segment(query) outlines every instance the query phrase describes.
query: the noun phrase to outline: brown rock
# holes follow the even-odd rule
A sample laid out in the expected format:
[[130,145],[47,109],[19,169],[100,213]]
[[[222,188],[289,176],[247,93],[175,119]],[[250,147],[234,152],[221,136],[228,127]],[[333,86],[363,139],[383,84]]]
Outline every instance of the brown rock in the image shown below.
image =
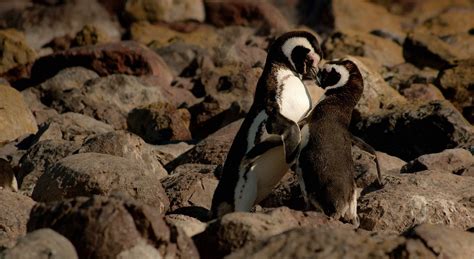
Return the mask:
[[386,82],[392,87],[400,91],[405,88],[409,88],[412,84],[434,84],[436,79],[438,76],[438,70],[427,67],[420,69],[410,63],[403,63],[390,68],[388,71],[383,71],[382,74]]
[[157,144],[169,141],[184,141],[191,140],[191,134],[189,130],[190,115],[187,109],[178,109],[167,103],[156,103],[147,106],[139,107],[134,109],[128,114],[127,121],[128,129],[143,138],[147,142],[153,144]]
[[0,84],[0,143],[11,141],[17,138],[25,135],[34,133],[38,130],[35,119],[24,100],[22,96],[18,91],[11,87],[6,85]]
[[28,197],[24,196],[23,195],[5,190],[0,190],[0,247],[12,247],[14,244],[16,239],[26,234],[26,225],[30,216],[30,212],[35,203],[35,202]]
[[402,95],[412,102],[426,102],[438,100],[443,100],[445,99],[441,91],[432,84],[413,84],[406,88],[405,88],[400,91]]
[[25,40],[24,34],[20,32],[13,29],[8,29],[6,30],[0,30],[0,48],[2,51],[0,54],[0,75],[6,72],[11,69],[20,65],[25,65],[32,62],[36,59],[36,54],[34,50],[29,47]]
[[469,122],[474,123],[474,90],[472,87],[472,82],[474,82],[474,59],[469,59],[467,60],[463,60],[458,62],[455,67],[450,68],[443,70],[439,73],[438,78],[436,83],[447,99],[451,100],[454,104],[463,114]]
[[166,221],[180,228],[185,232],[187,236],[191,237],[202,232],[206,229],[207,224],[202,222],[195,218],[188,216],[180,214],[170,214],[165,217]]
[[205,232],[199,234],[193,237],[194,240],[200,252],[201,257],[206,258],[222,257],[246,245],[259,240],[264,240],[270,237],[284,232],[290,229],[301,226],[308,228],[315,228],[324,225],[332,228],[343,225],[338,221],[333,221],[323,214],[315,212],[308,212],[294,211],[284,207],[280,207],[264,213],[235,212],[226,215],[217,221],[210,223]]
[[143,21],[156,22],[160,21],[169,22],[176,22],[190,20],[195,20],[201,22],[205,21],[205,14],[204,5],[202,0],[184,0],[179,1],[175,0],[158,1],[150,0],[129,0],[126,1],[124,13],[125,17],[131,21]]
[[206,7],[207,19],[210,23],[220,27],[231,25],[256,26],[261,26],[267,30],[274,30],[279,33],[287,31],[291,28],[290,27],[286,19],[275,6],[269,3],[263,2],[242,1],[226,0],[227,1],[219,0],[206,0],[205,3]]
[[95,134],[101,134],[113,131],[113,127],[103,122],[97,120],[88,116],[77,113],[70,112],[66,112],[48,119],[46,123],[50,125],[57,125],[61,132],[63,139],[76,142],[77,143],[81,143],[87,136]]
[[448,149],[438,153],[429,154],[423,155],[411,161],[406,165],[402,168],[401,173],[413,173],[422,171],[427,170],[431,170],[444,171],[458,175],[463,175],[469,171],[474,169],[474,158],[470,151],[463,149],[458,148],[456,149]]
[[199,164],[190,163],[186,164],[182,164],[176,167],[170,174],[186,174],[190,173],[195,174],[193,173],[206,174],[213,174],[217,167],[216,165],[203,164]]
[[106,43],[110,41],[106,33],[92,25],[85,25],[76,35],[72,41],[71,47],[93,45]]
[[80,196],[102,195],[107,196],[117,192],[131,197],[148,205],[156,207],[160,213],[165,213],[169,206],[169,201],[159,181],[159,176],[144,167],[135,161],[128,159],[105,154],[93,153],[81,153],[64,158],[51,167],[39,178],[32,195],[33,199],[44,202],[53,201]]
[[138,247],[146,243],[156,248],[162,257],[189,258],[198,258],[198,254],[191,240],[179,229],[166,223],[158,210],[154,207],[150,207],[125,198],[112,197],[108,198],[97,196],[89,198],[83,197],[47,204],[41,204],[33,208],[27,230],[32,231],[39,228],[48,227],[67,237],[74,245],[80,258],[114,258],[124,251],[137,250],[143,250]]
[[379,163],[380,168],[383,175],[390,174],[398,174],[403,166],[407,163],[401,159],[397,157],[391,156],[385,153],[381,152],[376,152]]
[[31,71],[31,76],[34,81],[41,82],[51,77],[61,70],[68,67],[81,66],[94,71],[101,76],[113,74],[146,75],[155,75],[161,78],[163,85],[169,85],[172,80],[172,75],[163,60],[151,50],[141,45],[131,41],[124,41],[124,42],[104,44],[72,48],[67,50],[58,52],[39,58],[34,64]]
[[19,163],[18,179],[20,187],[20,191],[30,197],[38,180],[48,168],[52,167],[58,161],[70,155],[74,152],[79,149],[80,145],[73,142],[60,139],[55,140],[46,140],[40,141],[31,147],[21,159]]
[[148,170],[157,175],[160,179],[168,175],[168,174],[159,161],[156,160],[152,147],[144,142],[141,138],[133,134],[123,131],[115,131],[96,135],[90,137],[85,140],[82,146],[78,151],[78,153],[97,153],[106,154],[126,158],[134,161],[141,165]]
[[458,8],[453,5],[453,6],[446,8],[439,13],[433,16],[425,21],[415,28],[416,31],[420,31],[429,32],[437,36],[442,37],[460,33],[465,33],[474,27],[474,23],[472,19],[474,12],[471,4],[471,8]]
[[153,153],[158,161],[163,165],[165,165],[192,148],[194,146],[184,142],[179,142],[181,143],[161,145],[152,145]]
[[367,194],[360,198],[358,212],[361,222],[360,227],[367,230],[389,230],[402,232],[418,224],[424,223],[441,224],[446,224],[458,229],[466,229],[474,224],[474,207],[472,202],[474,178],[469,177],[465,177],[433,171],[426,171],[415,174],[387,175],[384,188]]
[[343,31],[341,32],[337,32],[331,35],[328,39],[324,41],[322,48],[323,48],[326,59],[332,59],[341,58],[347,55],[360,56],[371,58],[380,64],[387,67],[391,67],[405,62],[402,53],[402,48],[392,41],[366,33],[350,31]]
[[398,157],[404,160],[411,160],[421,155],[429,153],[436,153],[448,148],[463,147],[470,147],[474,142],[474,129],[450,103],[446,101],[433,101],[426,104],[405,105],[391,111],[379,113],[355,123],[353,130],[354,134],[364,139],[376,149]]
[[78,256],[74,247],[68,239],[54,231],[48,228],[44,228],[29,233],[18,240],[15,246],[0,253],[0,258],[11,259],[17,258],[32,259],[59,259],[64,258],[77,259]]

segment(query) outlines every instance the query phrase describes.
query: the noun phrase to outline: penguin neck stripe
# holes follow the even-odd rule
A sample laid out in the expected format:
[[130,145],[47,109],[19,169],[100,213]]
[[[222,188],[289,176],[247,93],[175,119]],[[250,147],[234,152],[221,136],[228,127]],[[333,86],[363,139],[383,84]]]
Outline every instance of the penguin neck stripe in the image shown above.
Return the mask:
[[293,67],[293,69],[296,69],[296,67],[292,59],[291,60],[291,55],[294,48],[298,46],[302,46],[310,50],[310,53],[315,53],[315,52],[309,41],[306,38],[302,37],[295,37],[289,39],[283,44],[282,49],[282,50],[284,54],[288,59]]
[[328,71],[332,70],[330,69],[335,69],[336,72],[340,75],[340,79],[335,85],[329,86],[325,88],[326,91],[332,89],[338,88],[344,86],[348,82],[350,75],[349,71],[343,66],[339,65],[327,65],[325,69]]

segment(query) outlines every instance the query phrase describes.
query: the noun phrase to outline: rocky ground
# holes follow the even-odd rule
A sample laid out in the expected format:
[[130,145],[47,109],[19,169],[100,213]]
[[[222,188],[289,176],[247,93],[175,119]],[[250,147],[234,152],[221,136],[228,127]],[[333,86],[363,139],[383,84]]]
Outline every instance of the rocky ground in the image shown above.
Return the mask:
[[[471,258],[474,254],[474,126],[474,3],[470,0],[429,1],[423,0],[331,0],[327,1],[285,0],[254,1],[224,0],[32,0],[0,1],[0,185],[0,258],[283,258]],[[326,59],[350,56],[358,63],[365,79],[364,94],[353,115],[351,131],[371,144],[377,151],[386,183],[382,189],[373,188],[376,172],[374,158],[354,146],[353,156],[357,169],[357,183],[363,190],[359,203],[360,229],[332,220],[318,212],[302,211],[302,200],[294,174],[288,173],[271,195],[258,206],[255,213],[232,213],[210,223],[207,217],[213,193],[222,172],[221,166],[242,120],[251,105],[256,84],[264,66],[268,44],[278,35],[292,29],[310,30],[319,35]],[[322,93],[308,82],[315,99]]]

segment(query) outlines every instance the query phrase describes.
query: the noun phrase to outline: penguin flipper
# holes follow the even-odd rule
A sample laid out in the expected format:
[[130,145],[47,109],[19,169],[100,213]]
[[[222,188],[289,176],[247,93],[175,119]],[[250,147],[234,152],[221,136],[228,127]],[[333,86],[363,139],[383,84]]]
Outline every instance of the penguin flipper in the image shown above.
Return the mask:
[[295,122],[285,117],[277,111],[268,120],[266,125],[268,133],[281,135],[282,140],[285,152],[285,158],[288,165],[293,165],[297,158],[299,147],[301,140],[301,134],[299,125]]
[[383,187],[384,185],[381,172],[380,166],[378,160],[377,154],[374,148],[370,145],[360,138],[351,134],[351,136],[352,144],[358,147],[362,150],[367,152],[374,156],[374,160],[376,164],[377,174],[377,180],[379,187]]

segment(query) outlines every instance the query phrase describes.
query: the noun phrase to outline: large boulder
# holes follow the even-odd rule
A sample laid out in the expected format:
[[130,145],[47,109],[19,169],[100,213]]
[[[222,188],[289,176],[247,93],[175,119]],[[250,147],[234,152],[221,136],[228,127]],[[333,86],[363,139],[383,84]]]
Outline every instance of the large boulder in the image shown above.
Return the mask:
[[158,209],[121,197],[110,197],[92,196],[91,198],[81,197],[52,203],[40,204],[33,208],[28,225],[28,231],[48,227],[63,235],[70,240],[76,249],[80,258],[114,258],[122,253],[123,258],[131,258],[124,256],[132,254],[139,255],[152,248],[153,253],[155,248],[163,258],[198,258],[197,250],[192,242],[182,230],[166,222]]
[[162,213],[166,212],[169,206],[169,201],[162,187],[159,179],[159,175],[144,167],[140,164],[133,160],[106,154],[92,153],[81,153],[64,158],[48,169],[39,179],[33,191],[32,198],[38,201],[46,202],[81,196],[103,195],[107,196],[116,193],[127,195],[148,205],[156,207],[158,211]]
[[0,248],[5,247],[10,247],[14,245],[16,239],[26,234],[26,225],[30,216],[30,212],[35,203],[33,200],[27,197],[20,194],[5,190],[0,190]]
[[398,107],[394,110],[380,113],[356,122],[353,128],[353,133],[363,138],[376,149],[409,161],[423,154],[439,152],[447,148],[466,147],[472,146],[474,142],[474,128],[463,117],[452,104],[447,101],[433,101],[425,104],[415,104]]
[[358,208],[358,212],[360,219],[360,227],[367,230],[386,230],[402,232],[418,224],[424,223],[439,224],[446,224],[458,229],[464,230],[474,225],[474,209],[473,202],[474,190],[472,187],[474,183],[474,178],[470,177],[465,177],[434,171],[426,171],[415,174],[387,175],[385,178],[385,187],[362,196],[359,200]]
[[38,129],[35,119],[32,113],[29,109],[22,96],[18,91],[8,85],[0,84],[0,143],[8,142],[14,140],[19,137],[30,134],[35,133]]
[[132,21],[167,22],[177,22],[189,20],[193,20],[201,22],[205,21],[205,10],[203,0],[167,0],[163,1],[151,0],[128,0],[125,4],[124,16],[128,21]]
[[167,176],[168,174],[153,153],[153,148],[147,144],[139,137],[133,134],[123,131],[114,131],[106,133],[94,135],[86,139],[77,153],[97,153],[106,154],[126,158],[134,161],[141,165],[148,170],[155,174],[160,178]]
[[6,259],[22,258],[25,259],[59,259],[64,258],[77,259],[78,256],[74,247],[68,239],[54,231],[45,227],[29,233],[18,240],[15,246],[0,253],[0,257]]
[[31,49],[25,41],[25,37],[23,33],[20,32],[13,29],[6,30],[0,30],[0,48],[2,51],[0,54],[0,75],[15,67],[21,65],[25,65],[32,62],[36,59],[36,55],[35,51]]
[[95,134],[101,134],[113,131],[114,129],[111,125],[82,114],[71,112],[66,112],[50,118],[46,120],[45,125],[49,125],[48,128],[54,127],[58,127],[64,140],[73,141],[77,143],[81,143],[87,136]]
[[409,173],[418,172],[426,170],[433,170],[444,171],[458,175],[469,175],[474,173],[474,157],[471,152],[465,149],[456,148],[458,149],[448,149],[438,153],[429,154],[423,155],[411,161],[403,167],[402,166],[401,173]]

